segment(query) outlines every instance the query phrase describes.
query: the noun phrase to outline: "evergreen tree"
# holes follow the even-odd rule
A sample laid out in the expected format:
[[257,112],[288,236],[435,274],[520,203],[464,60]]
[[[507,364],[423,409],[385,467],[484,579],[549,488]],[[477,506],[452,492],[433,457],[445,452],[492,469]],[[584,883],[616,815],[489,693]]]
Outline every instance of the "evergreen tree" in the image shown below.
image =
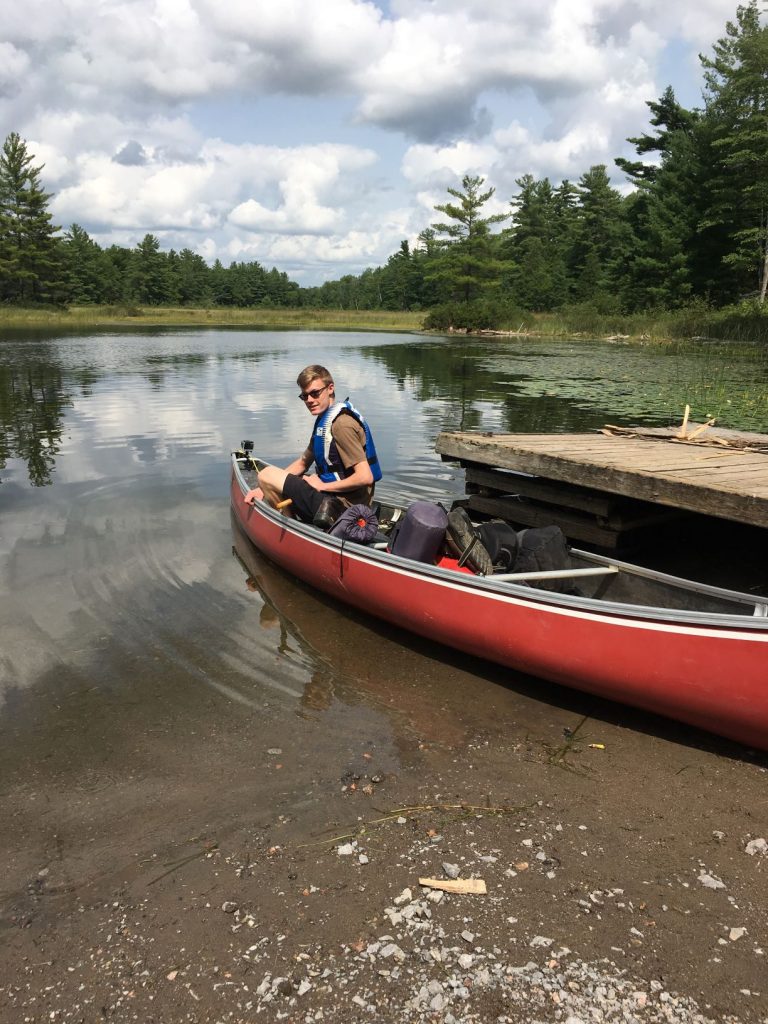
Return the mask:
[[179,253],[177,264],[175,269],[176,283],[179,299],[182,305],[206,306],[212,302],[211,272],[202,257],[186,248]]
[[594,166],[581,177],[577,186],[578,206],[575,212],[573,241],[569,257],[573,299],[580,302],[589,301],[608,309],[617,306],[619,288],[624,279],[631,248],[631,230],[626,215],[625,203],[619,192],[610,185],[605,165]]
[[[651,124],[658,129],[655,135],[644,134],[628,140],[634,144],[639,155],[659,154],[655,163],[634,162],[618,158],[616,162],[636,184],[637,190],[628,199],[625,209],[636,241],[628,261],[624,294],[629,308],[675,307],[685,302],[697,288],[697,272],[702,269],[702,252],[706,250],[710,241],[700,230],[702,208],[707,192],[707,171],[702,157],[704,145],[700,114],[683,109],[678,103],[670,86],[658,101],[647,104],[652,112]],[[707,292],[708,284],[698,281],[698,291],[703,294]]]
[[128,293],[131,301],[146,305],[160,305],[173,301],[173,284],[167,254],[160,251],[159,239],[148,232],[131,253],[128,274]]
[[554,309],[566,300],[568,289],[566,262],[572,227],[572,207],[564,203],[547,178],[537,181],[529,174],[515,181],[521,191],[512,200],[513,226],[502,235],[501,251],[510,261],[510,285],[513,297],[523,308],[540,311]]
[[750,0],[749,4],[737,7],[736,21],[726,23],[726,36],[715,42],[712,58],[700,57],[705,73],[706,116],[713,127],[713,146],[718,158],[713,174],[711,203],[704,219],[705,226],[726,227],[730,244],[722,261],[736,272],[741,289],[758,291],[760,303],[764,302],[768,285],[768,26],[761,26],[757,0]]
[[[654,136],[644,133],[638,137],[631,137],[626,140],[634,145],[638,155],[643,156],[649,153],[667,154],[672,140],[676,133],[688,133],[692,128],[696,115],[682,107],[677,101],[672,87],[668,86],[658,101],[645,101],[652,114],[649,122],[658,130]],[[615,162],[631,179],[638,183],[655,181],[658,171],[658,164],[639,161],[630,161],[624,158],[616,158]]]
[[103,286],[106,267],[101,248],[95,243],[80,225],[74,222],[64,236],[62,247],[66,294],[67,301],[78,305],[99,303],[105,299]]
[[382,268],[381,293],[381,303],[386,309],[399,310],[408,310],[419,304],[416,294],[416,272],[408,241],[403,240],[397,253],[389,257],[386,266]]
[[449,202],[435,206],[436,211],[446,214],[450,221],[431,225],[436,232],[445,236],[440,242],[441,254],[429,272],[430,277],[447,288],[450,298],[467,303],[479,297],[485,290],[499,285],[503,264],[496,256],[490,230],[491,226],[508,219],[509,214],[497,214],[486,217],[481,216],[482,208],[496,191],[492,188],[482,192],[484,178],[466,175],[462,180],[462,190],[448,188],[449,194],[458,200],[458,204]]
[[0,297],[6,301],[18,303],[57,300],[60,296],[62,274],[56,233],[59,229],[51,223],[52,218],[47,209],[51,194],[44,192],[40,178],[42,166],[34,167],[32,154],[28,152],[26,144],[17,133],[13,132],[7,136],[0,154]]
[[116,245],[112,245],[104,251],[101,261],[103,272],[101,281],[102,289],[102,301],[113,303],[132,301],[129,290],[129,278],[133,255],[131,250]]
[[434,228],[428,227],[420,232],[413,253],[413,267],[415,282],[415,290],[419,304],[423,308],[428,308],[441,301],[440,287],[436,281],[433,270],[440,255],[440,247]]

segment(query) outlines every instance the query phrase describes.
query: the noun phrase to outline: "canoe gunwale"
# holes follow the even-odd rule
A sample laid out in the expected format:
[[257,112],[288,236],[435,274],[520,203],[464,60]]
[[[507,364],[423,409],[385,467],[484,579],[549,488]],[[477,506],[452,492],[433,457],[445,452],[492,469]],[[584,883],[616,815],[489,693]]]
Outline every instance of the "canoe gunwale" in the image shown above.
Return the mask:
[[[495,598],[513,598],[531,605],[544,605],[606,619],[634,619],[680,627],[735,631],[744,634],[744,639],[768,639],[768,620],[761,610],[768,600],[759,595],[752,595],[695,582],[578,549],[571,549],[574,556],[597,565],[616,565],[622,571],[640,576],[667,586],[746,605],[756,610],[752,615],[711,612],[622,603],[595,598],[551,592],[512,582],[495,582],[493,577],[473,576],[404,558],[369,547],[349,543],[318,530],[309,524],[287,517],[264,502],[253,502],[254,511],[268,521],[314,545],[339,552],[355,560],[462,590],[480,592]],[[232,473],[243,495],[249,490],[240,467],[246,460],[241,453],[232,452]],[[765,634],[751,638],[750,633]]]

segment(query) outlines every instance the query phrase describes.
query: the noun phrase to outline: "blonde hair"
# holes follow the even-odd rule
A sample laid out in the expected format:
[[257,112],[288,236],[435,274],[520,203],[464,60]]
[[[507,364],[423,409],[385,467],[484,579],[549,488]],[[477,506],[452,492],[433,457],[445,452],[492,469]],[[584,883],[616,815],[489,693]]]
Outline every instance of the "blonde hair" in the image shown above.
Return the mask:
[[333,379],[329,371],[321,365],[315,364],[305,367],[299,374],[296,382],[301,389],[305,390],[312,381],[320,378],[325,386],[333,384]]

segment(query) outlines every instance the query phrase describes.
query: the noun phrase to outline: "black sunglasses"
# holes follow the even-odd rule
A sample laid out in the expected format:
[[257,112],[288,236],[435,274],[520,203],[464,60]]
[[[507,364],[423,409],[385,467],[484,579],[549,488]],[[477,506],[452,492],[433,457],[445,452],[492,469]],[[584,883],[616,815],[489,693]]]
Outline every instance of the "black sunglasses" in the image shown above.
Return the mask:
[[302,401],[306,403],[310,398],[314,400],[318,398],[330,385],[326,385],[321,388],[312,390],[307,392],[303,392],[298,395],[298,398]]

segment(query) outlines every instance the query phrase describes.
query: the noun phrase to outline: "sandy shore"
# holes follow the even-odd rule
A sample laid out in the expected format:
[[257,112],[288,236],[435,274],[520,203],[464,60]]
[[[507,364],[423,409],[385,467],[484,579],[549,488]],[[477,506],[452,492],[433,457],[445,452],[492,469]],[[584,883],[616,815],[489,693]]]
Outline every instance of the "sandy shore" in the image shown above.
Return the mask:
[[[532,693],[509,694],[490,669],[479,677],[459,660],[450,668],[459,696],[431,706],[428,650],[420,688],[427,702],[417,713],[392,711],[399,723],[399,759],[376,733],[377,710],[340,738],[335,756],[319,763],[314,743],[330,723],[325,715],[297,732],[290,722],[274,726],[270,747],[255,746],[251,724],[222,736],[213,716],[195,722],[197,760],[170,757],[168,734],[147,745],[133,775],[114,775],[110,786],[46,778],[46,770],[4,773],[0,848],[5,869],[2,887],[0,1022],[129,1022],[367,1021],[750,1022],[768,1021],[768,933],[767,777],[765,760],[701,734],[547,687],[552,703],[546,728],[530,725],[526,709],[541,705]],[[419,886],[421,878],[483,879],[485,895],[457,895]]]

